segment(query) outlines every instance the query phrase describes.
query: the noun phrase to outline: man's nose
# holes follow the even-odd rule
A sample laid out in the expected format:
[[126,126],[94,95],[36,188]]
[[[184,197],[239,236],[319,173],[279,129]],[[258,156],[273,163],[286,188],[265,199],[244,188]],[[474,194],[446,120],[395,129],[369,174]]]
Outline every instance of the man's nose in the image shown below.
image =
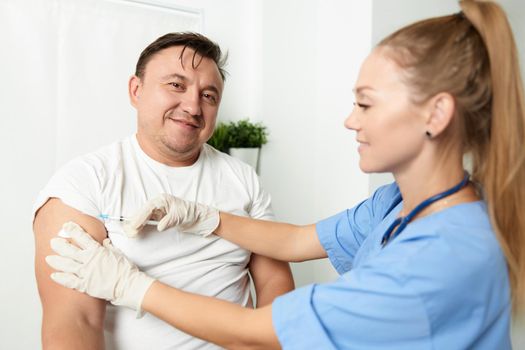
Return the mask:
[[201,110],[200,97],[200,93],[197,91],[193,91],[190,90],[186,91],[182,98],[181,102],[181,106],[184,112],[194,116],[200,116],[202,111]]

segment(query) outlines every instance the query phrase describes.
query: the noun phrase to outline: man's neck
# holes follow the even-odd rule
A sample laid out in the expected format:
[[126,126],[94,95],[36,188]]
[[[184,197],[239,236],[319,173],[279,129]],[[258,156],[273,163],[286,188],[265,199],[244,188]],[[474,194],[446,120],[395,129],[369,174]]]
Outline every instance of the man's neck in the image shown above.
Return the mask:
[[154,145],[152,145],[141,137],[139,134],[136,135],[139,146],[146,155],[152,159],[158,162],[171,167],[185,167],[193,165],[198,159],[200,154],[200,150],[197,152],[190,152],[182,154],[177,154],[174,152],[164,151],[164,152]]

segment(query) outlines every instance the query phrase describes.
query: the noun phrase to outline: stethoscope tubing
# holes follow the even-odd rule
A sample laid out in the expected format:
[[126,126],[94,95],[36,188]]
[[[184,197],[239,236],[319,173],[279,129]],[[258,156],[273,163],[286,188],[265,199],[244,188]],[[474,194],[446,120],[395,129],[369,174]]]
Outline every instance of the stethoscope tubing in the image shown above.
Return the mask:
[[435,202],[453,194],[457,192],[468,184],[470,176],[466,171],[465,174],[461,182],[449,189],[435,195],[425,200],[416,206],[409,214],[404,217],[400,217],[395,220],[389,227],[386,231],[382,238],[381,243],[382,247],[384,247],[391,241],[397,237],[406,227],[411,220],[420,212],[427,207]]

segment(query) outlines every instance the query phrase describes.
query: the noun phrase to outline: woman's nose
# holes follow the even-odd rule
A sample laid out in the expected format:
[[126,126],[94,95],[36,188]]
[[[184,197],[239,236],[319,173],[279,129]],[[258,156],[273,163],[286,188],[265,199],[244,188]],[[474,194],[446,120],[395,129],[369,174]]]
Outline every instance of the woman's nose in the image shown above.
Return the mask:
[[345,120],[344,125],[347,129],[354,130],[358,130],[360,126],[359,125],[358,120],[356,116],[356,109],[354,108],[350,114],[349,114]]

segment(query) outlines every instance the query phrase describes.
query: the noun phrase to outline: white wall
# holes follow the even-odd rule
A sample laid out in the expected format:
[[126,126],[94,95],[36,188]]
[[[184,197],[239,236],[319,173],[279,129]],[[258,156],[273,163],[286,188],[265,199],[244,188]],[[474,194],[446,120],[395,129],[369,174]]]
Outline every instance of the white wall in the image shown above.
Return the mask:
[[[54,166],[54,152],[48,152],[55,148],[55,119],[54,100],[49,100],[46,94],[39,93],[56,83],[56,73],[54,69],[55,51],[45,45],[53,34],[54,23],[49,20],[52,10],[42,4],[35,3],[32,11],[22,16],[18,12],[14,1],[0,4],[0,45],[2,52],[0,75],[4,83],[0,84],[0,158],[2,162],[0,177],[0,219],[1,223],[0,246],[1,257],[0,274],[4,278],[0,290],[0,349],[39,349],[40,306],[33,276],[33,241],[29,216],[31,209],[32,199],[47,177],[52,173]],[[41,26],[42,30],[38,33],[23,31],[23,23],[34,23]],[[12,30],[6,34],[5,28]]]
[[[370,49],[370,30],[371,10],[369,2],[355,1],[272,1],[263,1],[262,48],[262,86],[260,115],[271,131],[271,142],[263,148],[261,165],[261,179],[273,197],[275,212],[280,220],[303,224],[310,223],[335,213],[353,205],[366,196],[368,179],[358,168],[356,147],[353,133],[343,128],[343,121],[351,110],[353,98],[352,90],[359,66]],[[334,278],[335,274],[328,261],[293,264],[294,276],[298,286],[315,281],[328,281]]]
[[516,45],[517,45],[520,58],[520,64],[522,80],[525,76],[525,2],[518,0],[499,0],[499,2],[503,7],[507,14],[514,33]]

